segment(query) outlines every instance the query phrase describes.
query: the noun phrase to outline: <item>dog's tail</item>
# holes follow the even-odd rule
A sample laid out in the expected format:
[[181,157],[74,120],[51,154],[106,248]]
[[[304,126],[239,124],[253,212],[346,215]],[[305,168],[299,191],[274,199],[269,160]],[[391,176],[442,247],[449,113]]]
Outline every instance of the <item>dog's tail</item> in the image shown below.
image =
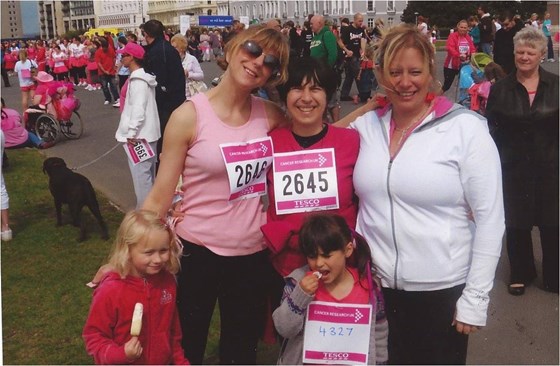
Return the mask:
[[91,183],[88,179],[87,184],[89,188],[86,193],[90,197],[87,197],[87,205],[90,210],[94,216],[96,218],[101,229],[102,238],[106,240],[108,239],[108,230],[106,225],[101,214],[99,204],[95,192]]

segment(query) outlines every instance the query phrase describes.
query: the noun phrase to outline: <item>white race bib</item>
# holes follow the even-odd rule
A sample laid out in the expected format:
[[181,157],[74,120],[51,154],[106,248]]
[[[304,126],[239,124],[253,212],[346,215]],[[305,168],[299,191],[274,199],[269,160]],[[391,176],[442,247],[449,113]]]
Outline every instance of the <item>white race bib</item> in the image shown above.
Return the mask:
[[227,171],[230,188],[230,201],[241,199],[245,199],[266,194],[266,173],[272,163],[272,158],[273,152],[272,141],[270,137],[261,138],[242,143],[233,143],[221,144],[220,147]]
[[273,167],[274,190],[276,202],[275,207],[278,215],[284,214],[322,210],[339,209],[338,185],[335,158],[335,152],[332,148],[283,153],[275,153]]
[[469,45],[467,41],[461,40],[458,46],[460,55],[467,55],[471,52],[470,51]]
[[372,310],[371,304],[345,304],[316,301],[312,301],[307,308],[307,318],[304,330],[303,363],[324,364],[337,364],[364,365],[368,363]]
[[145,139],[136,140],[135,144],[124,143],[123,146],[127,154],[133,165],[137,165],[137,164],[150,158],[154,156],[154,153],[149,144]]

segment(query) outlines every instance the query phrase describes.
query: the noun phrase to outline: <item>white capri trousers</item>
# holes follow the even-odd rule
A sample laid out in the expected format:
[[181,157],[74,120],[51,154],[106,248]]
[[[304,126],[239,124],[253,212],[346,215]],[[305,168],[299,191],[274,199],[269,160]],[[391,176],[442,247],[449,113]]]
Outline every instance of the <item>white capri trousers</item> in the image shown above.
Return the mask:
[[[136,209],[140,209],[152,187],[155,179],[157,154],[151,158],[134,165],[130,159],[127,158],[133,182],[135,194],[137,199]],[[149,144],[153,151],[156,152],[157,141],[151,142]]]

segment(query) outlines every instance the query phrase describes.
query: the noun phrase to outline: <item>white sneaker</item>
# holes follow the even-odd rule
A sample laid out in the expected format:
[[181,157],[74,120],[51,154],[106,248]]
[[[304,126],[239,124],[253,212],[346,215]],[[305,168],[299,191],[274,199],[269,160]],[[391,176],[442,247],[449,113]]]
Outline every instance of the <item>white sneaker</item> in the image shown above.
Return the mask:
[[104,105],[108,105],[111,103],[109,101],[105,101],[104,104]]
[[96,89],[96,90],[100,90],[103,88],[101,86],[97,86]]
[[113,107],[118,108],[120,107],[120,99],[116,99],[118,100],[113,104]]
[[2,241],[10,241],[12,238],[12,231],[13,230],[9,229],[5,231],[3,231],[0,233],[0,237]]
[[88,84],[85,89],[89,91],[95,90],[95,88],[91,85]]
[[550,58],[546,61],[551,62],[555,62],[555,59],[554,58]]

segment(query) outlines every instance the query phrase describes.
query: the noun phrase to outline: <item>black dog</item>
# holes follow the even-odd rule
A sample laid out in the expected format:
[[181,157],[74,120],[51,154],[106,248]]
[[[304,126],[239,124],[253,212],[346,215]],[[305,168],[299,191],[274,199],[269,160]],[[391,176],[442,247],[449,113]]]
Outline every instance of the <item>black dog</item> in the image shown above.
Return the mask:
[[43,164],[43,172],[49,176],[49,188],[54,200],[57,218],[57,226],[62,225],[61,209],[62,205],[66,203],[69,207],[73,225],[81,229],[78,241],[82,241],[86,239],[86,227],[80,217],[81,211],[84,206],[88,207],[97,220],[101,228],[101,235],[106,241],[109,237],[106,225],[101,215],[95,192],[89,180],[82,175],[72,172],[66,165],[65,161],[61,158],[56,157],[46,158]]

